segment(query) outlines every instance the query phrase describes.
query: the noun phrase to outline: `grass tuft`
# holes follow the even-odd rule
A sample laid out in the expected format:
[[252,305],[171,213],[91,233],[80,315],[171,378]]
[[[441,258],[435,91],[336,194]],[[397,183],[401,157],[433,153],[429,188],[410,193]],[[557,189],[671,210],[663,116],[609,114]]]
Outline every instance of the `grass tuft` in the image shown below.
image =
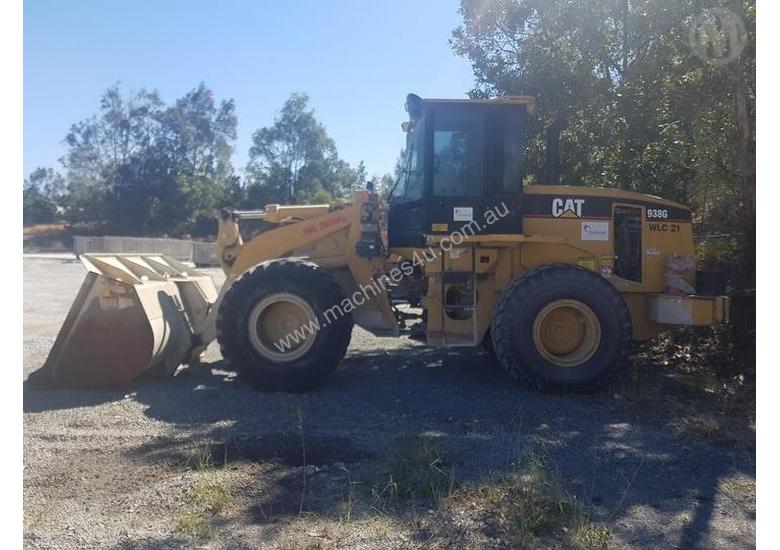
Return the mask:
[[197,471],[203,471],[211,469],[215,467],[214,459],[210,450],[208,449],[199,449],[195,454],[193,458],[193,462],[194,466]]
[[585,520],[577,527],[571,536],[571,543],[573,548],[577,550],[587,550],[605,548],[612,537],[610,530],[606,526],[591,523]]
[[340,515],[340,523],[347,525],[351,523],[355,505],[355,488],[363,483],[352,480],[349,470],[345,468],[347,483],[347,487],[346,498],[341,503],[339,507]]
[[186,494],[184,500],[188,507],[177,522],[177,530],[193,537],[201,539],[209,539],[215,534],[211,519],[228,507],[232,501],[233,495],[229,489],[216,483],[200,480]]
[[476,497],[483,501],[485,508],[503,533],[503,539],[513,548],[528,548],[554,545],[553,541],[558,540],[565,546],[581,550],[603,548],[612,536],[606,527],[590,522],[582,504],[564,488],[561,482],[549,469],[545,457],[537,451],[527,451],[522,456],[513,473],[501,478],[496,483],[476,486]]
[[386,474],[371,490],[376,501],[423,499],[430,499],[438,506],[441,499],[452,494],[454,485],[454,470],[446,453],[437,439],[409,434],[403,434],[395,439],[388,453],[387,460]]
[[202,539],[207,539],[212,537],[214,533],[214,529],[209,519],[202,513],[193,511],[189,511],[180,518],[177,524],[177,530],[192,537]]
[[215,483],[200,481],[188,492],[187,500],[198,507],[213,514],[219,513],[227,507],[232,500],[233,495],[229,489]]

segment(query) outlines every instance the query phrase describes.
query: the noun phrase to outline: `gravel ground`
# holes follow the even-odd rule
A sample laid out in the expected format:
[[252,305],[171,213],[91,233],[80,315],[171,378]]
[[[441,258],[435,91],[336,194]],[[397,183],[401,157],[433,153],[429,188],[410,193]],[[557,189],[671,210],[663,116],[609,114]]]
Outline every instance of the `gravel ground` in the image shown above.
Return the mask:
[[[24,388],[24,535],[27,548],[206,546],[211,547],[325,548],[336,547],[506,547],[503,537],[462,511],[443,522],[453,526],[437,539],[424,539],[424,526],[442,523],[442,506],[417,502],[384,507],[371,500],[370,487],[384,475],[387,453],[403,434],[423,434],[447,450],[455,484],[487,485],[510,469],[524,448],[542,449],[557,477],[589,509],[593,519],[610,527],[610,547],[755,547],[755,466],[754,433],[748,425],[740,441],[678,437],[659,410],[624,405],[625,398],[611,390],[592,396],[542,395],[511,385],[482,351],[429,349],[404,339],[376,338],[356,327],[348,356],[326,386],[300,396],[250,392],[225,369],[213,344],[207,352],[204,364],[171,378],[140,381],[122,389],[79,391]],[[41,366],[85,274],[80,264],[66,258],[24,258],[24,376]],[[217,270],[209,270],[219,284],[224,279]]]

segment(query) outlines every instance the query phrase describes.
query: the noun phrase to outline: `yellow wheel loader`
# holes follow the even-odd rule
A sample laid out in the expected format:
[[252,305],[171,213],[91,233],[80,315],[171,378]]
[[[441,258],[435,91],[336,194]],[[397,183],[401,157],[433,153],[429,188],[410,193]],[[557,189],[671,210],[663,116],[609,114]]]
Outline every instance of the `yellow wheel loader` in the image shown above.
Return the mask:
[[[301,391],[321,383],[338,365],[347,351],[354,323],[377,336],[409,336],[432,346],[485,346],[512,378],[542,389],[585,390],[601,384],[624,363],[632,341],[649,339],[673,325],[710,325],[728,320],[728,299],[695,269],[691,213],[687,207],[658,197],[613,189],[523,184],[526,123],[535,102],[529,96],[489,100],[425,100],[411,94],[407,98],[405,171],[390,194],[385,217],[370,186],[345,205],[269,205],[258,211],[224,211],[219,219],[218,255],[227,278],[219,293],[207,275],[160,255],[85,255],[80,258],[90,272],[37,379],[56,385],[76,386],[122,384],[148,371],[171,373],[181,364],[194,362],[215,338],[227,363],[251,387],[272,391]],[[260,222],[261,230],[245,241],[238,226]]]

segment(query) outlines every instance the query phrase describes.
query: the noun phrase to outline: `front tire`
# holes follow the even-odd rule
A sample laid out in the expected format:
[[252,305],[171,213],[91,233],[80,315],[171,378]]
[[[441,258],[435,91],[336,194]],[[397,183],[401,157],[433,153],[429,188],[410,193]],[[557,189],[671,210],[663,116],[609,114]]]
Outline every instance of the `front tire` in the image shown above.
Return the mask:
[[537,389],[572,391],[589,391],[601,385],[626,362],[631,340],[631,326],[629,313],[621,296],[611,284],[596,273],[580,267],[562,264],[545,266],[529,271],[512,281],[504,290],[495,311],[491,327],[491,334],[496,355],[503,368],[514,379],[528,384]]
[[233,284],[224,297],[217,318],[217,337],[223,357],[231,368],[235,369],[241,379],[253,388],[265,391],[303,391],[321,384],[338,365],[345,355],[350,342],[353,325],[351,314],[342,314],[330,308],[340,305],[345,298],[342,289],[328,273],[311,262],[283,259],[262,263],[242,274]]

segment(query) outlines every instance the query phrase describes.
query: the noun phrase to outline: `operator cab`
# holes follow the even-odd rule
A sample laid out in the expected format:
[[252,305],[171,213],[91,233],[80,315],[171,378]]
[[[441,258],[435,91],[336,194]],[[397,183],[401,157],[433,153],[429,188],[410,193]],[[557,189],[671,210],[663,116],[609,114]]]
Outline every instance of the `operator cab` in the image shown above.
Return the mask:
[[468,234],[522,234],[522,215],[521,207],[527,116],[534,106],[533,98],[524,96],[490,100],[446,100],[424,99],[409,93],[405,106],[410,118],[403,125],[407,138],[401,173],[391,196],[388,220],[388,239],[390,247],[425,247],[427,235],[446,235],[458,230]]

